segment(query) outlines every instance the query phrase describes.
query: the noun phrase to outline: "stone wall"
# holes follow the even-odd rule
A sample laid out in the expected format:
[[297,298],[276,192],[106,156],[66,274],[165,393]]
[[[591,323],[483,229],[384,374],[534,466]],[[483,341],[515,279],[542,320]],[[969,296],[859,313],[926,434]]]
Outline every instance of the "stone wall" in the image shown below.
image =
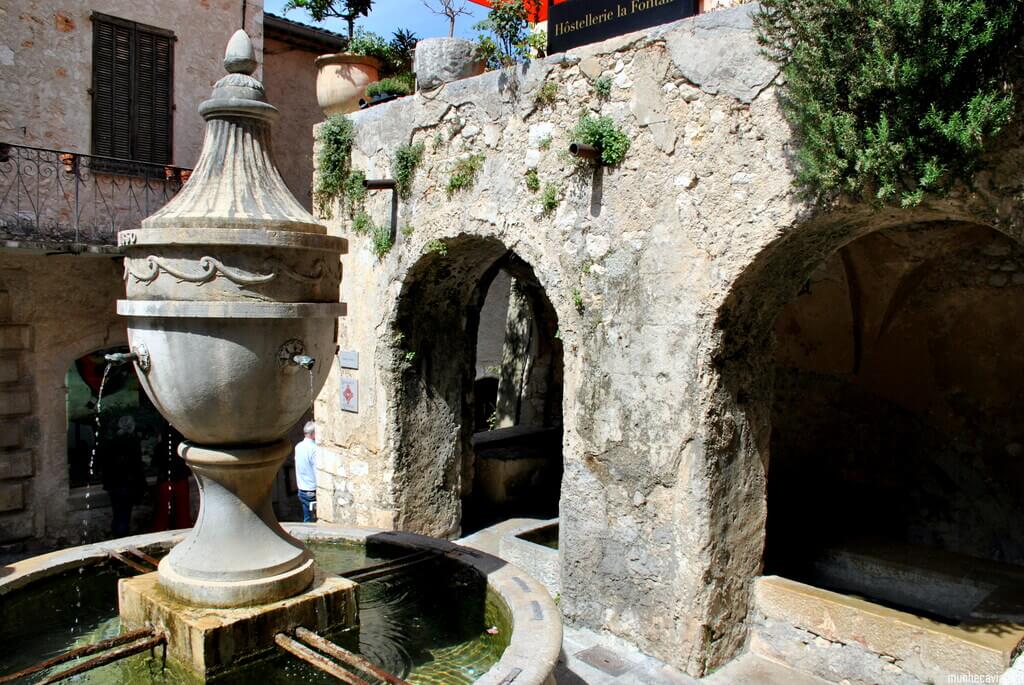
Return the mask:
[[[56,6],[43,0],[16,0],[0,6],[0,88],[5,94],[0,104],[0,142],[90,153],[91,145],[92,24],[90,18],[93,11],[173,31],[177,39],[174,46],[174,81],[173,164],[193,168],[203,140],[203,122],[196,109],[199,102],[207,97],[214,83],[223,75],[222,58],[227,40],[241,21],[241,0],[190,0],[186,2],[137,2],[133,0],[72,0]],[[247,0],[246,27],[260,55],[262,48],[262,0]]]
[[[400,203],[396,246],[382,259],[371,254],[368,238],[350,234],[348,219],[334,219],[330,229],[352,239],[342,292],[350,310],[340,329],[340,347],[360,352],[360,370],[334,370],[315,408],[331,458],[322,475],[322,516],[337,522],[394,526],[446,536],[458,532],[460,479],[467,478],[466,390],[483,296],[497,266],[516,259],[549,298],[564,354],[564,475],[561,501],[562,611],[568,621],[627,637],[647,652],[697,675],[721,664],[744,645],[751,584],[763,562],[775,318],[820,263],[854,238],[885,227],[945,219],[987,225],[1019,238],[1022,213],[1014,200],[1019,132],[1007,133],[1001,153],[973,190],[911,210],[887,210],[846,203],[814,208],[793,191],[789,158],[792,142],[773,87],[777,70],[761,58],[751,30],[752,5],[715,12],[500,72],[493,72],[352,115],[358,131],[352,163],[372,178],[388,176],[397,145],[421,141],[427,149],[409,201]],[[619,168],[581,168],[566,153],[581,108],[612,116],[633,145]],[[445,193],[455,163],[477,153],[484,162],[472,189]],[[523,181],[528,168],[536,168],[543,186],[556,186],[561,204],[547,215]],[[337,400],[341,374],[359,379],[360,412],[340,413]],[[366,205],[376,224],[389,224],[390,196],[374,194]],[[591,83],[604,74],[613,79],[611,98],[603,103]],[[546,82],[556,88],[553,102],[537,99]]]
[[0,279],[6,286],[8,324],[2,324],[3,361],[17,361],[17,376],[0,386],[5,401],[0,404],[0,543],[32,537],[53,542],[81,542],[85,518],[89,536],[105,536],[109,530],[109,507],[102,505],[106,498],[99,486],[93,486],[87,513],[84,492],[69,489],[68,474],[65,374],[77,358],[95,350],[127,344],[125,325],[115,311],[115,300],[123,294],[120,264],[112,258],[84,256],[50,256],[8,252],[0,254]]
[[317,71],[314,62],[319,53],[293,46],[276,39],[267,38],[264,43],[263,63],[264,79],[268,100],[280,110],[281,115],[272,130],[273,151],[278,168],[289,189],[307,210],[312,206],[313,126],[323,119],[316,97],[316,81]]

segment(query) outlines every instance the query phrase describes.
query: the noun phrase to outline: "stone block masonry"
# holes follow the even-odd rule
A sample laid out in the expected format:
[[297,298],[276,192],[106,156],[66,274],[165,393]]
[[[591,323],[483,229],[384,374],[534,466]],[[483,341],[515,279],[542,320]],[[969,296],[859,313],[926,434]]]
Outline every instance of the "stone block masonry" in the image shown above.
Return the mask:
[[278,633],[291,631],[300,626],[322,633],[337,628],[357,625],[356,584],[344,578],[318,573],[311,588],[300,595],[267,605],[234,609],[210,609],[190,607],[176,602],[159,589],[156,572],[121,580],[118,587],[119,612],[125,630],[151,626],[165,633],[168,639],[168,655],[188,669],[204,676],[212,675],[261,657],[275,649],[274,636]]
[[[460,528],[460,483],[473,468],[465,398],[472,398],[471,355],[482,285],[495,265],[511,257],[528,267],[556,313],[558,338],[564,350],[561,527],[561,609],[566,621],[630,639],[642,650],[696,676],[721,665],[747,645],[752,584],[761,572],[765,536],[773,321],[823,259],[856,237],[889,226],[955,219],[994,227],[1018,240],[1024,231],[1024,211],[1015,200],[1018,164],[1019,134],[1010,134],[976,188],[911,209],[885,209],[844,201],[830,208],[814,206],[794,191],[791,131],[780,110],[774,67],[761,57],[752,29],[753,4],[700,16],[455,83],[353,114],[356,132],[352,166],[372,178],[388,177],[397,146],[423,142],[425,151],[409,200],[399,204],[399,231],[393,250],[378,259],[367,237],[352,235],[344,209],[336,206],[330,231],[352,239],[344,264],[349,313],[339,330],[340,348],[358,351],[359,414],[341,413],[337,406],[340,371],[335,369],[315,407],[325,447],[341,454],[341,466],[321,473],[323,490],[340,500],[320,510],[324,517],[343,524],[383,523],[420,532],[451,536]],[[581,112],[609,117],[632,141],[626,160],[617,168],[581,167],[567,154]],[[445,193],[456,164],[474,155],[483,160],[472,188]],[[523,180],[528,168],[558,191],[559,205],[548,211]],[[390,196],[372,193],[365,208],[379,226],[390,219]],[[612,82],[609,98],[599,97],[593,84],[600,78]]]

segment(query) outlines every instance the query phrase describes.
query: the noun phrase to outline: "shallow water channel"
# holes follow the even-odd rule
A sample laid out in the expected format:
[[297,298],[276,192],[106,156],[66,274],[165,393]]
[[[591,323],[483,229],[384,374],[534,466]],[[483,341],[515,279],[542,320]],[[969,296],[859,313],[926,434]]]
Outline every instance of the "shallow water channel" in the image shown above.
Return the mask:
[[[499,601],[487,588],[485,580],[475,570],[443,557],[359,585],[359,627],[325,636],[416,685],[460,685],[472,683],[498,661],[510,638],[510,626]],[[0,599],[0,675],[13,672],[75,647],[117,635],[121,627],[117,614],[116,583],[128,570],[103,563],[42,580]],[[195,679],[170,664],[162,670],[159,647],[154,660],[147,652],[67,680],[74,683],[143,685],[152,683],[191,684]],[[279,683],[334,683],[332,679],[290,656],[279,654],[217,679],[216,683],[275,685]],[[322,569],[333,574],[352,570],[410,553],[405,549],[338,542],[312,542],[308,543]],[[36,682],[43,673],[23,681]],[[486,632],[497,627],[497,635]]]

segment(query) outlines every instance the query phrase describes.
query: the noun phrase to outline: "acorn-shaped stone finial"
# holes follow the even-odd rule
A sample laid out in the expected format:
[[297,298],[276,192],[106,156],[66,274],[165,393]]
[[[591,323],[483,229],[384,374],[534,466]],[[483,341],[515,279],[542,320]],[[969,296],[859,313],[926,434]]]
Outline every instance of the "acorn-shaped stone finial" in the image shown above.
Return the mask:
[[249,76],[256,70],[257,62],[252,41],[243,29],[239,29],[232,36],[227,45],[224,60],[224,67],[228,73],[241,73]]

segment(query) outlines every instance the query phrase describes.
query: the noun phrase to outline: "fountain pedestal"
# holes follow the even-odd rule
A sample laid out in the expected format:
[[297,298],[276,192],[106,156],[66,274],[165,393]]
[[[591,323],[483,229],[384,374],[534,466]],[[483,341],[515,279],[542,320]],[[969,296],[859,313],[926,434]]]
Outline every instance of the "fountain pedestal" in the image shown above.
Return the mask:
[[224,609],[201,608],[178,602],[161,590],[162,579],[155,573],[120,580],[118,588],[119,609],[123,630],[128,631],[145,627],[155,627],[167,636],[168,656],[205,679],[261,657],[274,648],[274,636],[301,626],[322,634],[333,629],[355,625],[357,620],[356,584],[339,576],[330,576],[317,571],[308,590],[297,596],[259,606]]
[[278,113],[253,75],[257,63],[250,39],[238,30],[227,45],[224,76],[198,110],[207,122],[203,150],[189,181],[169,203],[142,222],[141,229],[120,232],[127,297],[118,302],[118,312],[128,318],[128,335],[140,384],[161,414],[189,440],[179,451],[199,481],[201,500],[198,523],[159,565],[157,573],[122,581],[118,590],[123,627],[155,626],[167,633],[168,655],[204,677],[274,648],[274,635],[299,627],[324,630],[357,622],[353,582],[318,574],[311,553],[277,523],[271,505],[272,483],[291,446],[282,439],[307,411],[326,380],[336,349],[338,318],[346,312],[339,300],[344,239],[333,236],[292,196],[273,162],[269,128]]
[[312,555],[302,544],[283,530],[273,514],[271,495],[276,474],[292,449],[284,440],[267,446],[241,449],[217,449],[182,443],[179,451],[197,478],[202,496],[202,507],[193,530],[160,562],[159,575],[163,588],[174,597],[206,607],[234,607],[264,604],[302,592],[313,580],[314,568]]

